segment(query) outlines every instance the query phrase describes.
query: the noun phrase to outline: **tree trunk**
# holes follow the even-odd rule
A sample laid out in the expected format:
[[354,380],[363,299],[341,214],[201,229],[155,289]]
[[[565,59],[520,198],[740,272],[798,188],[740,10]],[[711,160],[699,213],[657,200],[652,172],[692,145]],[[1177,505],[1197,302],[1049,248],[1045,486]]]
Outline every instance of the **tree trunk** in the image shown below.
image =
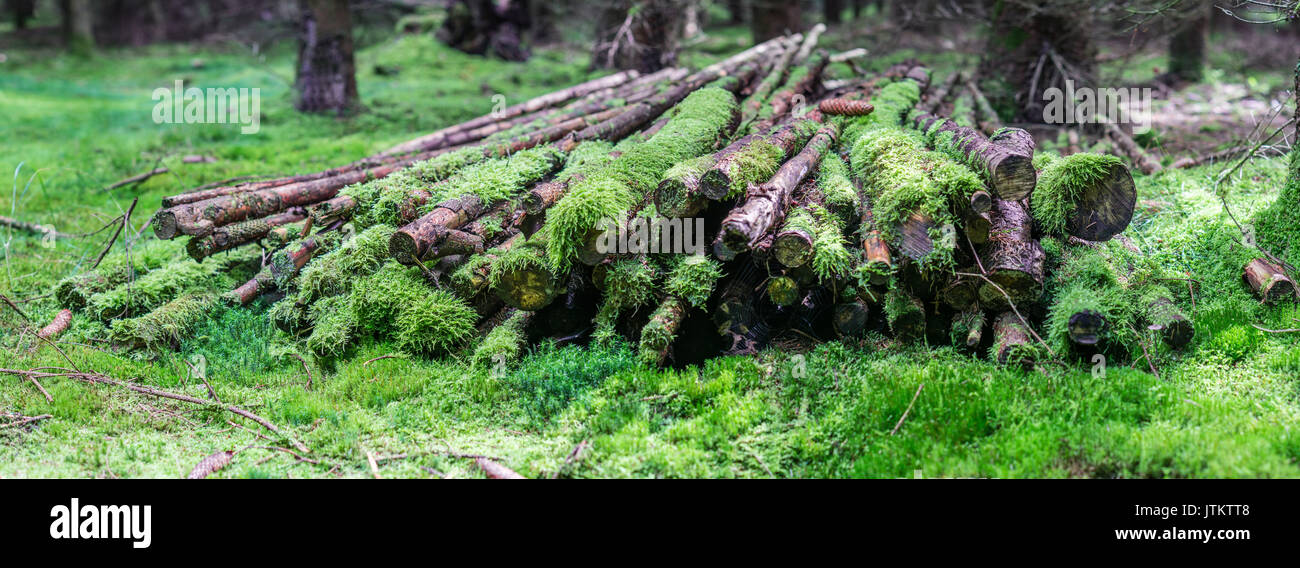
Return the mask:
[[738,25],[743,23],[745,19],[745,4],[744,0],[726,0],[726,4],[729,17],[729,23],[733,25]]
[[1072,73],[1069,79],[1077,82],[1076,87],[1095,86],[1090,84],[1096,77],[1096,46],[1093,33],[1096,17],[1093,10],[1107,3],[1061,2],[1036,2],[1026,3],[996,2],[997,8],[992,11],[992,27],[978,75],[983,79],[980,87],[994,108],[1004,112],[1012,122],[1043,123],[1044,119],[1043,109],[1046,103],[1043,92],[1054,85],[1062,89],[1063,81],[1052,55]]
[[823,12],[824,20],[828,25],[841,23],[844,9],[844,5],[843,0],[823,0]]
[[92,56],[95,47],[94,26],[94,9],[90,0],[60,0],[59,4],[62,20],[62,31],[65,42],[65,46],[71,53],[81,56]]
[[638,2],[623,0],[606,3],[598,18],[597,42],[594,46],[592,60],[594,67],[626,69],[635,69],[644,73],[653,72],[676,64],[678,47],[683,34],[686,6],[685,0],[642,0]]
[[302,22],[299,54],[295,86],[298,96],[295,106],[301,112],[332,112],[342,115],[354,112],[359,104],[355,72],[352,31],[352,20],[348,0],[302,0]]
[[12,12],[15,28],[17,30],[23,30],[27,28],[27,21],[31,19],[34,15],[35,5],[35,0],[7,0],[6,4]]
[[[526,61],[530,55],[522,40],[523,33],[530,27],[530,13],[528,2],[524,0],[457,0],[450,6],[442,26],[436,34],[438,40],[457,50],[476,55],[494,55],[508,61]],[[531,0],[536,2],[545,0]]]
[[758,43],[787,33],[803,29],[801,10],[801,2],[789,0],[751,0],[751,30],[754,43]]
[[1203,79],[1210,17],[1216,9],[1211,3],[1200,7],[1194,2],[1188,9],[1191,13],[1186,21],[1181,23],[1180,29],[1169,38],[1169,74],[1181,80],[1191,82],[1199,82]]

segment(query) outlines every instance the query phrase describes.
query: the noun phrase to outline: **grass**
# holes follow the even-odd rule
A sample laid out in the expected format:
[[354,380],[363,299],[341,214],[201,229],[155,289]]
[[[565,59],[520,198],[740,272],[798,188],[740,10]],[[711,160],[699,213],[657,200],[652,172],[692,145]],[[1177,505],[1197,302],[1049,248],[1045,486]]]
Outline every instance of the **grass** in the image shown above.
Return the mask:
[[[240,309],[219,309],[184,333],[176,350],[109,352],[101,342],[108,330],[79,312],[59,346],[78,367],[199,397],[207,392],[191,368],[201,370],[221,398],[264,416],[310,447],[322,465],[303,464],[282,453],[245,449],[215,478],[370,477],[366,454],[407,457],[382,462],[384,477],[482,476],[472,464],[449,453],[490,454],[526,476],[631,477],[938,477],[1300,477],[1300,383],[1300,334],[1263,333],[1254,327],[1294,328],[1295,306],[1261,307],[1240,282],[1242,250],[1213,185],[1220,165],[1137,177],[1139,199],[1164,203],[1160,212],[1139,211],[1128,233],[1169,275],[1193,279],[1194,301],[1184,281],[1165,282],[1195,325],[1196,336],[1183,352],[1156,347],[1157,378],[1143,361],[1116,361],[1100,377],[1085,366],[1001,367],[952,349],[902,345],[880,336],[825,344],[800,356],[772,349],[750,357],[725,357],[682,369],[650,370],[619,338],[585,348],[542,343],[514,352],[507,340],[491,346],[509,353],[505,367],[473,363],[476,341],[439,358],[421,356],[398,335],[398,305],[366,305],[366,322],[390,324],[341,355],[319,360],[303,353],[314,379],[310,391],[303,365],[280,345],[264,299]],[[484,111],[492,105],[481,85],[521,99],[585,79],[583,56],[544,51],[527,66],[493,62],[449,52],[426,38],[404,37],[359,53],[360,84],[369,112],[344,121],[294,114],[283,78],[291,75],[292,52],[274,48],[262,59],[228,49],[169,46],[109,52],[93,63],[13,50],[0,77],[0,109],[7,117],[0,143],[0,169],[18,172],[0,198],[3,213],[77,233],[95,229],[140,197],[132,224],[141,225],[163,195],[234,175],[310,171],[336,165]],[[0,413],[53,414],[33,427],[0,430],[0,477],[181,477],[207,454],[269,443],[257,436],[256,425],[215,412],[55,377],[42,381],[54,400],[49,403],[28,383],[0,375]],[[61,307],[49,294],[59,280],[84,271],[103,246],[85,238],[44,248],[40,239],[0,230],[4,251],[0,292],[17,300],[39,328]],[[198,84],[262,86],[265,117],[258,136],[241,136],[223,126],[154,125],[148,118],[151,88],[183,75]],[[1255,160],[1221,187],[1238,219],[1253,220],[1273,203],[1288,174],[1285,160]],[[22,318],[6,308],[0,315],[0,369],[68,365],[68,360],[47,346],[29,354]],[[173,173],[110,193],[99,188],[147,169],[167,153]],[[648,308],[634,289],[620,318]],[[216,163],[181,165],[180,154],[215,155]],[[397,78],[372,75],[374,64],[401,65]],[[738,50],[732,31],[723,31],[718,55]],[[591,445],[582,458],[566,465],[565,458],[583,440]],[[870,64],[883,67],[910,54],[891,53]],[[915,404],[895,433],[894,428],[920,386]],[[706,63],[709,54],[690,52],[686,60]],[[340,299],[350,290],[317,290]]]

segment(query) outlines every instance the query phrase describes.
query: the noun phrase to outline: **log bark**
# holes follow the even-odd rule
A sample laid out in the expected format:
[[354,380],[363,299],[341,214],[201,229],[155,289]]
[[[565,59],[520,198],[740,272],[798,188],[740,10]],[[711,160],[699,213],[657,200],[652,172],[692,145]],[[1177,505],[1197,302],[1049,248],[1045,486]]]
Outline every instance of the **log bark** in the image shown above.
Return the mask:
[[979,295],[981,304],[997,309],[1004,309],[1009,306],[1008,300],[1017,304],[1037,300],[1042,291],[1045,274],[1044,270],[1045,254],[1040,244],[1032,238],[1032,222],[1025,207],[1016,201],[995,200],[989,239],[981,251],[982,264],[987,272],[987,278],[997,284],[997,288],[986,281],[981,287]]
[[[723,246],[734,254],[748,250],[784,219],[795,189],[818,164],[823,154],[833,146],[838,136],[838,127],[831,123],[821,127],[798,154],[783,164],[769,180],[757,186],[751,186],[742,203],[732,210],[723,221],[719,239]],[[776,251],[779,259],[779,243],[774,243],[777,247]]]
[[1029,363],[1018,359],[1016,351],[1030,345],[1032,340],[1028,330],[1028,325],[1012,311],[1006,311],[999,314],[993,325],[994,341],[991,354],[999,364],[1017,363]]
[[210,234],[215,228],[244,220],[268,216],[294,207],[312,204],[335,197],[341,188],[358,182],[385,177],[397,168],[396,163],[362,171],[354,171],[338,176],[218,197],[161,210],[153,218],[154,235],[162,239],[170,239],[180,234],[203,236]]
[[929,133],[933,125],[939,122],[938,133],[950,133],[952,137],[952,148],[965,157],[964,163],[980,164],[981,173],[997,197],[1008,200],[1020,200],[1029,196],[1035,188],[1038,175],[1032,164],[1035,145],[1031,134],[1021,129],[1006,129],[999,132],[991,140],[973,129],[961,126],[954,122],[931,114],[917,114],[913,120],[914,126],[923,133]]
[[469,194],[461,197],[445,201],[426,214],[395,232],[389,242],[389,254],[399,262],[406,265],[414,265],[425,258],[433,247],[439,243],[448,230],[455,229],[485,213],[490,205],[475,195]]
[[953,87],[963,80],[961,71],[954,71],[940,84],[938,88],[932,91],[926,96],[924,101],[916,107],[921,113],[928,114],[935,114],[952,91]]
[[344,196],[336,197],[312,206],[308,212],[315,226],[323,227],[340,220],[349,219],[357,206],[356,201],[350,196]]
[[232,305],[246,305],[262,294],[275,290],[275,279],[269,267],[260,271],[248,281],[223,296],[223,300]]
[[322,252],[323,237],[319,233],[301,240],[298,246],[290,250],[283,250],[273,254],[270,266],[270,271],[278,285],[294,278],[304,265],[318,252]]
[[1294,301],[1297,297],[1297,290],[1293,281],[1286,275],[1284,270],[1262,258],[1250,261],[1243,269],[1243,277],[1254,293],[1263,303],[1274,304],[1287,300]]
[[307,213],[301,208],[294,208],[286,212],[216,228],[211,234],[202,237],[196,236],[191,238],[186,245],[187,252],[194,260],[199,261],[214,254],[258,241],[266,237],[273,229],[301,221],[307,218]]

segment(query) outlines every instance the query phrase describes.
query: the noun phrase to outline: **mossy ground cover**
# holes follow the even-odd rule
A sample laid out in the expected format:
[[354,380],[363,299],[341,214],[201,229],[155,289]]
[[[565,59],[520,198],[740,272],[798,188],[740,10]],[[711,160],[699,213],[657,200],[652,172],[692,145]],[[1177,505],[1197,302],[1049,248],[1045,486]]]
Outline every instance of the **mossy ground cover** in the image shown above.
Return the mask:
[[[1244,249],[1213,188],[1219,166],[1137,177],[1139,199],[1163,203],[1159,211],[1139,210],[1128,233],[1162,268],[1194,281],[1165,283],[1196,326],[1196,336],[1183,352],[1155,346],[1158,377],[1142,362],[1115,363],[1102,378],[1083,367],[1002,368],[953,349],[906,346],[876,335],[857,342],[826,344],[803,356],[772,350],[748,357],[726,357],[683,369],[650,370],[618,339],[590,347],[535,345],[505,367],[472,364],[475,341],[443,358],[422,357],[391,336],[363,342],[327,363],[310,357],[312,389],[300,361],[274,348],[277,334],[264,299],[240,309],[218,309],[186,333],[176,349],[109,353],[104,328],[79,313],[59,346],[81,368],[201,397],[207,392],[190,368],[201,366],[220,398],[263,415],[309,446],[322,465],[302,464],[279,452],[247,449],[215,477],[370,477],[366,454],[408,457],[381,462],[384,477],[482,476],[470,462],[446,455],[455,452],[493,455],[526,476],[911,477],[1109,477],[1300,476],[1300,378],[1300,334],[1266,334],[1252,326],[1295,328],[1296,308],[1259,306],[1239,278]],[[0,80],[0,110],[8,117],[0,144],[0,165],[8,173],[25,164],[0,199],[4,212],[71,232],[93,230],[139,195],[135,225],[143,223],[160,196],[233,175],[309,171],[339,164],[477,113],[480,82],[534,95],[583,79],[584,59],[543,52],[539,63],[511,65],[462,56],[421,38],[406,38],[362,51],[360,85],[371,112],[347,122],[292,113],[287,88],[270,77],[290,77],[292,53],[272,53],[264,64],[248,65],[248,55],[168,46],[108,54],[114,65],[49,58],[38,53],[11,52]],[[0,430],[0,477],[181,477],[208,453],[269,443],[215,412],[64,379],[45,379],[52,404],[25,382],[1,376],[0,413],[53,414],[32,428]],[[263,135],[245,138],[212,126],[158,127],[147,119],[158,70],[204,83],[265,81]],[[99,251],[89,242],[75,241],[44,249],[39,239],[0,231],[5,244],[0,289],[43,326],[60,307],[49,293],[57,281],[86,267]],[[1255,219],[1275,201],[1286,178],[1287,162],[1260,160],[1248,165],[1222,187],[1238,219]],[[48,347],[28,354],[20,316],[0,310],[0,368],[64,367],[68,361]],[[177,150],[217,156],[219,163],[185,166],[166,158],[176,172],[112,194],[98,188],[151,167],[159,155]],[[373,62],[401,61],[397,83],[370,75]],[[920,384],[925,386],[897,434],[890,435]],[[1260,242],[1288,243],[1288,237],[1261,226]],[[567,467],[565,458],[583,440],[591,447]],[[884,66],[909,54],[900,51],[870,64]],[[744,47],[727,43],[720,55]],[[342,298],[344,289],[320,292]]]

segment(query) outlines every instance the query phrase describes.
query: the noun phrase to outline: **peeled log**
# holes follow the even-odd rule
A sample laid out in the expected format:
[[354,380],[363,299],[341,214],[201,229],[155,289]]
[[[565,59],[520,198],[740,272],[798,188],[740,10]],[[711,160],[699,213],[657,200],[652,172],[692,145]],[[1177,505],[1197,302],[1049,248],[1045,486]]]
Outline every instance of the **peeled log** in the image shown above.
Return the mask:
[[979,132],[938,116],[927,114],[921,114],[914,117],[915,127],[922,132],[933,142],[940,135],[951,134],[951,148],[944,148],[946,152],[961,154],[953,157],[966,164],[980,164],[984,178],[997,196],[1007,200],[1020,200],[1030,195],[1036,186],[1037,173],[1032,164],[1035,145],[1031,134],[1021,129],[1010,128],[1001,130],[990,140]]
[[1008,301],[1016,303],[1036,301],[1041,293],[1045,275],[1044,270],[1045,254],[1040,244],[1031,237],[1032,222],[1024,206],[1015,201],[995,200],[989,237],[981,252],[982,264],[987,272],[987,278],[998,286],[986,282],[980,287],[980,303],[998,310],[1009,306]]
[[1254,259],[1244,267],[1244,278],[1254,293],[1263,303],[1274,304],[1284,300],[1294,300],[1296,296],[1296,288],[1294,282],[1286,276],[1285,271],[1273,264],[1263,259]]
[[295,208],[289,211],[261,218],[216,228],[211,234],[202,237],[194,236],[186,244],[187,251],[194,260],[198,261],[217,253],[261,240],[275,228],[301,221],[307,217],[307,213],[300,208]]
[[724,246],[736,253],[748,250],[783,219],[795,188],[801,183],[818,163],[822,156],[834,143],[838,135],[838,128],[834,125],[825,125],[819,130],[799,153],[780,167],[772,178],[758,186],[751,186],[743,202],[729,213],[722,223],[721,240]]

